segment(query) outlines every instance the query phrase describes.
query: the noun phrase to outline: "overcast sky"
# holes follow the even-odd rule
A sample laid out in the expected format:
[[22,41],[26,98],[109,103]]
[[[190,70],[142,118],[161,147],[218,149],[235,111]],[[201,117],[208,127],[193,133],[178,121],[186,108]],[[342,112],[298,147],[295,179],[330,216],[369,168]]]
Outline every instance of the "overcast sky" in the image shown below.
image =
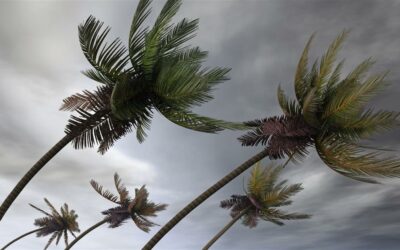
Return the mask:
[[[242,121],[280,114],[275,91],[279,82],[288,93],[292,93],[294,72],[300,54],[308,38],[314,32],[318,32],[310,54],[314,58],[320,55],[336,35],[345,28],[353,30],[339,57],[346,57],[345,72],[362,60],[371,56],[378,61],[374,70],[390,70],[390,88],[373,100],[373,104],[381,108],[399,111],[400,69],[400,1],[341,0],[211,1],[185,1],[175,20],[185,17],[200,18],[200,30],[192,43],[210,52],[206,65],[231,67],[231,80],[219,85],[214,100],[197,109],[198,113],[227,120]],[[90,67],[80,49],[76,27],[91,14],[113,27],[109,39],[119,37],[126,42],[131,19],[138,1],[8,1],[0,0],[0,201],[4,199],[20,178],[40,157],[64,135],[64,126],[70,114],[58,110],[63,98],[84,89],[94,89],[97,85],[79,72]],[[215,135],[195,132],[176,126],[156,113],[148,139],[142,145],[137,142],[133,133],[118,141],[113,149],[103,156],[96,153],[96,149],[74,150],[69,144],[39,173],[18,198],[0,224],[0,247],[17,236],[33,229],[33,220],[42,215],[28,206],[28,202],[47,209],[43,201],[45,196],[58,208],[65,202],[79,214],[79,223],[82,231],[103,218],[100,212],[113,205],[98,195],[88,183],[93,178],[113,191],[113,174],[117,171],[133,194],[135,188],[147,183],[151,200],[171,205],[153,221],[162,225],[195,197],[261,148],[242,148],[236,139],[241,132],[225,132]],[[288,222],[283,228],[264,221],[252,230],[236,223],[215,245],[215,249],[228,250],[256,250],[260,249],[287,250],[303,249],[314,250],[354,250],[397,249],[400,244],[400,179],[386,185],[363,184],[341,176],[324,165],[311,148],[311,154],[299,165],[289,165],[282,175],[293,183],[302,182],[305,189],[286,210],[314,214],[311,220]],[[218,230],[230,220],[229,212],[218,207],[220,200],[242,193],[242,180],[248,176],[246,172],[209,199],[188,216],[163,238],[155,249],[166,250],[200,249]],[[155,228],[147,235],[129,222],[117,229],[99,228],[76,244],[75,249],[140,249],[159,228]],[[35,238],[32,234],[9,248],[12,249],[42,249],[49,238]],[[400,151],[399,132],[394,131],[376,139],[374,143]],[[149,21],[153,21],[165,1],[155,1]]]

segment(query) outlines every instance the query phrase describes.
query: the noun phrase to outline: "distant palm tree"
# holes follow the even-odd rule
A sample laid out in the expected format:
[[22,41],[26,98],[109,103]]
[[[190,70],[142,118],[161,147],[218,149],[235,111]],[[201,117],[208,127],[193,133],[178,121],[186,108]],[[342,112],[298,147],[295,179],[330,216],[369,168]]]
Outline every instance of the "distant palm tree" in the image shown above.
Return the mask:
[[309,71],[308,67],[308,52],[314,34],[309,40],[300,58],[294,80],[296,100],[289,100],[278,87],[278,101],[284,112],[283,116],[276,116],[244,123],[254,128],[254,130],[239,138],[243,146],[255,146],[261,144],[265,146],[264,150],[249,159],[204,192],[186,206],[155,234],[143,248],[145,250],[151,249],[157,242],[183,218],[204,201],[217,191],[254,164],[267,156],[271,159],[281,159],[288,155],[291,160],[308,154],[307,147],[314,146],[322,160],[331,168],[338,173],[357,180],[376,184],[377,180],[370,177],[400,177],[400,159],[386,156],[376,148],[371,148],[360,145],[360,140],[387,129],[392,128],[398,124],[399,113],[381,110],[375,111],[371,108],[365,108],[369,100],[374,96],[386,85],[384,81],[386,73],[372,75],[365,77],[373,62],[370,58],[360,64],[344,78],[340,79],[340,72],[343,66],[343,60],[333,68],[340,47],[348,32],[344,30],[331,44],[318,63],[317,59]]
[[276,208],[289,205],[293,202],[289,198],[303,189],[300,184],[296,184],[285,186],[287,180],[276,183],[283,166],[262,168],[259,162],[253,169],[247,184],[247,188],[246,195],[232,195],[230,199],[221,201],[220,207],[227,209],[231,209],[231,216],[233,219],[218,233],[206,244],[203,250],[209,249],[237,220],[242,219],[242,224],[251,228],[256,227],[259,218],[260,219],[271,222],[281,226],[285,224],[280,220],[287,220],[306,219],[311,217],[311,215],[295,213],[286,213]]
[[82,233],[65,248],[70,249],[73,245],[90,232],[103,224],[108,223],[110,228],[117,228],[129,219],[132,219],[136,226],[144,232],[149,232],[151,227],[157,225],[146,218],[147,217],[155,217],[157,212],[164,210],[168,206],[165,204],[156,204],[148,200],[149,193],[144,185],[139,189],[135,189],[135,196],[133,199],[129,196],[129,192],[121,182],[119,175],[115,172],[114,178],[115,186],[119,195],[117,196],[106,190],[94,180],[90,182],[93,188],[102,196],[113,203],[117,204],[117,206],[104,211],[102,213],[105,217],[103,220],[97,223]]
[[216,85],[228,79],[227,74],[230,69],[217,67],[213,68],[202,68],[202,62],[207,58],[207,52],[197,47],[190,48],[181,45],[193,38],[198,27],[198,19],[194,20],[183,19],[175,25],[170,24],[171,20],[177,12],[181,4],[181,0],[168,0],[161,11],[152,29],[144,28],[142,30],[141,26],[150,13],[150,0],[140,0],[133,19],[129,36],[128,50],[124,48],[118,38],[109,44],[103,42],[110,31],[109,27],[102,29],[103,23],[90,16],[85,23],[79,25],[79,36],[81,47],[85,56],[93,68],[83,72],[88,77],[103,84],[94,91],[84,91],[66,98],[60,110],[76,111],[79,116],[72,116],[65,129],[66,135],[37,162],[21,179],[0,207],[0,220],[22,190],[41,168],[65,146],[70,142],[77,149],[99,145],[98,151],[103,154],[119,139],[135,129],[138,141],[143,143],[155,109],[172,122],[186,128],[207,133],[215,133],[224,129],[243,129],[248,128],[242,124],[227,122],[198,115],[190,111],[194,106],[198,106],[212,99],[211,92]]
[[31,231],[22,235],[5,245],[1,250],[5,249],[13,243],[24,237],[33,233],[36,233],[37,237],[41,237],[46,236],[51,234],[50,238],[44,249],[46,250],[56,238],[56,245],[58,245],[60,239],[63,235],[66,246],[68,245],[68,231],[76,238],[74,232],[80,232],[78,224],[76,220],[78,216],[74,210],[69,210],[67,203],[60,209],[60,213],[56,210],[52,204],[45,198],[44,200],[51,210],[51,213],[48,213],[41,209],[31,204],[29,205],[37,210],[46,215],[46,217],[41,218],[34,220],[34,225],[40,228]]

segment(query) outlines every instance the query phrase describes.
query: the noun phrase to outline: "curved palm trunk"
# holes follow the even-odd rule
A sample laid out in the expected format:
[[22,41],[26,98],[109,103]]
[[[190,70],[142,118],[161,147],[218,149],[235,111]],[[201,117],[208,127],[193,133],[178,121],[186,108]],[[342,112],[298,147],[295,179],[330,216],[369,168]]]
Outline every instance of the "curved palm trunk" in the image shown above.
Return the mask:
[[264,150],[255,155],[239,166],[208,189],[191,202],[179,212],[152,237],[142,249],[143,250],[147,250],[151,249],[159,242],[164,235],[170,231],[174,226],[188,214],[204,201],[207,199],[217,191],[246,170],[262,159],[268,155],[268,150],[264,148]]
[[71,249],[74,244],[75,244],[82,238],[87,234],[93,230],[100,226],[108,221],[108,219],[106,218],[99,222],[94,225],[83,232],[71,242],[66,246],[65,250]]
[[223,234],[238,220],[251,208],[249,207],[248,207],[242,211],[237,215],[222,229],[204,246],[202,250],[208,250]]
[[38,229],[33,230],[26,233],[18,237],[10,242],[2,248],[0,250],[4,250],[5,249],[12,244],[22,238],[36,232],[40,230],[42,230],[42,228],[38,228]]
[[0,208],[0,222],[3,217],[11,205],[23,189],[36,174],[44,167],[46,163],[50,160],[63,148],[71,141],[74,137],[70,135],[66,135],[56,144],[44,155],[36,162],[33,166],[20,180],[11,192],[3,202]]

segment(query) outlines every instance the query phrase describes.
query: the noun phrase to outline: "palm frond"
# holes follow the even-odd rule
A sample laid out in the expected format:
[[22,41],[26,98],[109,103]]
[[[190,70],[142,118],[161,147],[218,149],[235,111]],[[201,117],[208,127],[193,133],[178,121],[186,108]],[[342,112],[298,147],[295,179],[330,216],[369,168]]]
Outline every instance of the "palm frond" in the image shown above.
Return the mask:
[[29,204],[30,206],[39,211],[48,216],[53,216],[51,215],[45,211],[37,207],[32,204]]
[[321,159],[330,167],[337,172],[348,177],[361,181],[373,183],[377,183],[377,181],[370,177],[400,177],[400,159],[393,157],[383,157],[382,152],[365,152],[360,148],[356,147],[354,144],[350,144],[345,141],[331,137],[319,139],[316,142],[316,149]]
[[348,117],[353,117],[358,115],[365,104],[384,87],[385,87],[384,80],[386,76],[386,73],[369,76],[366,80],[362,82],[357,78],[353,79],[349,77],[335,88],[334,94],[329,99],[322,118],[329,119],[332,121],[337,121],[344,120]]
[[[109,44],[103,42],[111,29],[108,27],[102,30],[103,23],[97,20],[91,15],[87,20],[78,26],[80,44],[83,52],[90,64],[99,72],[96,74],[102,76],[96,80],[105,79],[107,80],[102,83],[108,84],[111,82],[116,82],[127,63],[130,58],[125,54],[126,50],[122,45],[120,40],[116,39]],[[93,71],[88,74],[93,76]]]
[[114,176],[114,181],[115,185],[120,197],[119,196],[119,200],[121,203],[123,202],[127,199],[129,199],[129,193],[125,186],[122,183],[121,179],[117,173],[115,173]]
[[176,124],[185,128],[201,132],[211,133],[215,133],[221,131],[225,129],[234,130],[240,130],[248,128],[244,124],[224,121],[203,116],[198,115],[186,110],[182,110],[169,108],[165,107],[157,107],[160,113],[164,115],[167,119]]
[[146,79],[150,80],[156,63],[159,58],[159,53],[161,41],[165,31],[168,30],[168,25],[172,18],[177,12],[181,4],[181,0],[168,0],[165,4],[160,13],[153,27],[146,36],[145,41],[145,47],[142,58],[142,68],[145,74]]
[[317,87],[313,87],[307,94],[304,100],[302,109],[304,118],[307,122],[309,124],[313,126],[314,127],[318,127],[321,125],[319,120],[318,117],[317,113],[321,105],[321,101],[317,92],[318,88]]
[[399,124],[399,120],[398,119],[400,114],[397,112],[383,111],[379,111],[375,112],[371,109],[369,109],[364,112],[358,118],[342,121],[340,129],[338,133],[345,137],[349,137],[349,139],[357,139],[366,138],[379,132],[390,129]]
[[242,217],[242,224],[249,227],[249,228],[253,228],[257,226],[258,221],[258,217],[255,211],[253,210],[248,211],[250,212],[245,213]]
[[79,109],[87,111],[93,111],[95,112],[104,109],[109,109],[110,104],[109,103],[112,91],[112,86],[100,86],[93,92],[86,90],[84,90],[82,94],[78,93],[64,99],[60,110],[65,111],[75,111]]
[[53,215],[53,217],[62,217],[57,210],[47,199],[48,198],[44,198],[45,203],[46,203],[51,210]]
[[48,241],[44,249],[45,250],[47,249],[54,240],[54,238],[55,240],[58,234],[56,231],[55,234],[54,232]]
[[214,86],[228,79],[227,74],[231,69],[221,68],[204,69],[200,70],[201,64],[201,60],[205,58],[207,53],[196,47],[178,53],[171,57],[162,60],[160,67],[161,71],[159,72],[154,91],[166,102],[170,105],[175,105],[181,108],[186,109],[194,105],[200,105],[212,99],[211,93]]
[[130,59],[135,71],[138,71],[141,64],[141,59],[145,42],[145,37],[149,28],[140,29],[140,27],[151,12],[151,8],[149,8],[151,0],[140,0],[137,6],[131,25],[129,36],[129,53]]
[[57,234],[56,243],[55,243],[57,246],[62,236],[64,231],[59,231]]
[[260,212],[261,216],[259,216],[263,219],[271,221],[271,219],[290,220],[306,219],[311,218],[311,215],[298,213],[287,213],[283,211],[273,208],[270,208],[263,210]]
[[294,100],[290,100],[285,94],[284,92],[279,85],[278,88],[277,97],[278,95],[278,101],[280,106],[282,110],[286,116],[297,116],[301,114],[301,109],[298,105]]
[[66,246],[68,246],[68,231],[66,230],[64,230],[64,241]]
[[162,52],[164,55],[168,53],[178,49],[182,44],[190,40],[196,36],[195,32],[196,32],[198,28],[198,24],[199,20],[197,19],[193,20],[189,20],[185,18],[184,18],[166,33],[161,41],[161,48]]
[[257,198],[261,197],[260,196],[266,188],[267,182],[265,181],[268,174],[267,169],[262,168],[261,163],[257,162],[255,166],[253,168],[249,177],[247,185],[247,191],[251,194]]
[[263,198],[263,203],[268,204],[268,206],[274,207],[285,206],[291,204],[291,200],[288,200],[289,198],[302,190],[301,184],[296,184],[288,186],[281,188],[275,188],[269,192],[266,192]]
[[104,189],[103,190],[103,186],[98,184],[95,180],[91,180],[90,182],[91,186],[95,189],[96,192],[106,199],[117,204],[121,204],[118,201],[118,197],[109,191]]
[[309,39],[303,51],[297,66],[294,82],[295,90],[296,97],[301,106],[303,102],[303,99],[309,86],[307,86],[306,78],[308,62],[308,55],[310,46],[315,34],[313,34]]
[[245,195],[232,195],[230,199],[227,199],[220,202],[220,207],[225,209],[229,209],[236,205],[240,205],[240,204],[244,203],[247,198]]
[[321,57],[320,64],[319,74],[317,82],[317,86],[318,90],[319,93],[324,92],[326,87],[327,79],[332,70],[333,65],[336,59],[338,51],[339,51],[342,44],[344,40],[347,36],[349,32],[349,31],[345,30],[343,31],[342,31],[330,45],[328,49],[325,54]]

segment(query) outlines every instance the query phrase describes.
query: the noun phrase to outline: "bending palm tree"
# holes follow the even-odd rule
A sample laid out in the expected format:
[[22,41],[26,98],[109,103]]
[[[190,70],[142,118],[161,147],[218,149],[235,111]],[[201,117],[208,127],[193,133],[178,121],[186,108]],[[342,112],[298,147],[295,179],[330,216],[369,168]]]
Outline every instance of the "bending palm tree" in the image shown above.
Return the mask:
[[359,145],[359,141],[385,129],[391,128],[398,124],[399,113],[381,110],[377,111],[365,108],[369,100],[381,89],[385,86],[384,81],[386,73],[364,77],[373,63],[371,59],[365,60],[344,78],[340,80],[340,72],[343,65],[343,61],[333,68],[337,53],[348,32],[344,31],[335,39],[319,62],[315,61],[311,70],[307,69],[308,59],[308,52],[313,36],[309,40],[299,61],[294,80],[296,100],[289,100],[279,87],[278,92],[279,103],[285,115],[247,122],[246,125],[254,127],[254,130],[239,138],[243,146],[255,146],[261,144],[265,146],[264,150],[249,159],[204,192],[184,208],[154,235],[152,239],[144,246],[145,250],[151,249],[156,243],[184,217],[213,194],[255,163],[267,156],[271,159],[278,159],[288,156],[295,159],[308,153],[307,146],[314,146],[324,163],[337,172],[351,178],[361,181],[373,183],[378,181],[370,177],[400,177],[400,159],[392,157],[386,157],[379,151],[365,150],[365,146]]
[[70,142],[77,149],[99,145],[98,151],[103,154],[119,139],[135,128],[138,141],[142,142],[146,135],[145,130],[149,128],[154,109],[158,111],[172,122],[189,129],[210,133],[215,133],[224,129],[243,129],[247,127],[242,124],[232,123],[201,116],[195,114],[190,111],[193,106],[197,106],[212,99],[211,91],[215,85],[227,79],[229,69],[223,68],[202,69],[201,65],[208,53],[197,48],[182,47],[182,44],[194,37],[198,26],[198,20],[191,20],[183,19],[175,25],[170,25],[171,19],[177,12],[181,4],[181,0],[168,0],[163,8],[152,29],[141,29],[142,24],[149,14],[150,0],[140,0],[133,19],[129,36],[129,46],[127,51],[118,39],[109,44],[103,42],[111,29],[102,27],[103,23],[90,16],[84,23],[79,26],[79,38],[83,53],[93,68],[83,72],[88,77],[103,84],[94,92],[86,91],[71,96],[65,99],[60,110],[76,111],[79,116],[72,116],[65,129],[66,135],[31,168],[19,182],[0,207],[0,221],[12,203],[27,184],[45,164],[65,146]]
[[148,200],[148,192],[144,185],[139,189],[135,189],[135,196],[133,199],[129,197],[129,193],[125,186],[121,183],[121,179],[116,172],[114,178],[115,185],[119,195],[117,196],[106,190],[94,180],[90,182],[93,188],[102,196],[117,205],[117,207],[111,208],[101,213],[106,216],[103,220],[97,223],[82,233],[66,247],[66,250],[72,248],[72,246],[87,234],[96,228],[108,222],[110,228],[115,228],[120,226],[127,220],[131,218],[138,228],[145,232],[149,232],[151,227],[157,225],[146,218],[147,216],[155,217],[157,212],[164,210],[168,206],[165,204],[156,204]]
[[308,214],[288,213],[279,210],[277,207],[290,205],[292,202],[289,198],[302,190],[301,184],[295,184],[287,186],[284,186],[287,180],[276,183],[283,166],[266,168],[262,169],[259,163],[253,169],[251,175],[248,181],[246,195],[232,195],[230,199],[222,201],[220,205],[222,208],[231,209],[231,216],[233,219],[218,233],[204,246],[203,250],[209,249],[237,220],[242,219],[242,224],[251,228],[256,227],[259,218],[263,220],[271,222],[281,226],[285,224],[280,220],[285,220],[306,219],[312,217]]
[[5,246],[1,250],[5,249],[13,243],[24,237],[33,233],[36,233],[37,237],[41,237],[46,236],[51,234],[50,238],[44,249],[46,250],[56,238],[56,246],[63,235],[64,239],[66,245],[68,245],[68,231],[75,237],[74,232],[80,232],[78,224],[76,220],[78,216],[74,210],[69,210],[67,203],[60,209],[60,213],[56,210],[52,204],[45,198],[44,200],[51,210],[51,213],[48,213],[41,209],[31,204],[29,205],[37,210],[46,215],[46,217],[41,218],[34,220],[34,225],[39,228],[24,234],[10,242]]

